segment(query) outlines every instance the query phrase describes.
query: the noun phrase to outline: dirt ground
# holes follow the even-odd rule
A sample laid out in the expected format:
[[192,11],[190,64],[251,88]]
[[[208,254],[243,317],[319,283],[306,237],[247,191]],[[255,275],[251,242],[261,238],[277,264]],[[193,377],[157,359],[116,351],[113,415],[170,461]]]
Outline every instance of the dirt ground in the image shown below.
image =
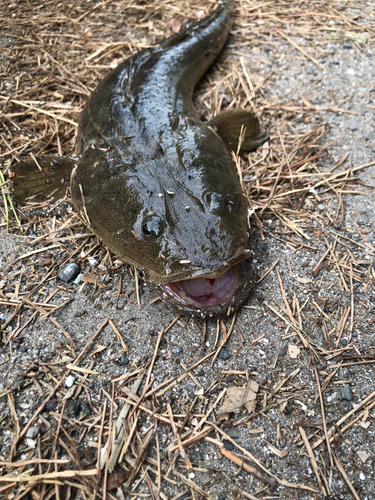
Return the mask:
[[[283,1],[245,2],[233,2],[234,23],[226,48],[196,91],[196,106],[204,120],[229,103],[255,110],[272,138],[261,150],[242,159],[243,178],[257,217],[250,219],[253,255],[260,281],[233,320],[204,322],[177,316],[171,304],[160,299],[160,290],[111,255],[83,225],[67,202],[52,206],[16,207],[23,231],[17,225],[3,187],[0,245],[0,321],[1,327],[0,376],[0,498],[15,499],[201,499],[372,499],[374,490],[375,430],[374,334],[375,314],[374,271],[375,229],[375,4],[371,1]],[[0,165],[7,181],[13,164],[34,154],[68,154],[73,150],[76,122],[89,94],[109,69],[140,48],[153,45],[172,31],[213,11],[216,3],[104,1],[48,2],[10,2],[0,5]],[[66,283],[57,276],[68,263],[79,264],[79,276]],[[239,398],[231,413],[222,415],[228,392]],[[244,401],[252,383],[258,383],[252,410]],[[9,232],[7,227],[5,198],[9,209]]]

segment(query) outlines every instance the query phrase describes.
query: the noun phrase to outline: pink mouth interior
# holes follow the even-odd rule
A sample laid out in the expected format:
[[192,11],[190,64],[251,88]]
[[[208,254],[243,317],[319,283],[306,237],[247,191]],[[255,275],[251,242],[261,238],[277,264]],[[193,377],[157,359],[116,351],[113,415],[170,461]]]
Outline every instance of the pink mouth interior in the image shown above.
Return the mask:
[[180,304],[207,309],[223,304],[229,303],[235,293],[239,283],[240,269],[242,272],[242,262],[231,267],[223,274],[216,278],[196,278],[169,283],[161,286],[164,292]]

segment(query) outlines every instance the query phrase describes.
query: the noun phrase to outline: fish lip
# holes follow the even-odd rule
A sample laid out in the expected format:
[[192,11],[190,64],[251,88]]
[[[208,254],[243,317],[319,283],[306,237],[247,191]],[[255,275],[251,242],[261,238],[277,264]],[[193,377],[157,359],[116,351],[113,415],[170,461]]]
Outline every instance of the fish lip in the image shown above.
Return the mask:
[[226,260],[222,260],[216,268],[212,270],[208,270],[206,266],[191,265],[187,264],[184,270],[174,274],[164,275],[159,275],[151,270],[145,270],[146,278],[158,285],[163,285],[179,281],[198,278],[214,279],[219,277],[225,273],[229,268],[244,260],[249,259],[251,250],[243,245],[237,249],[237,250],[233,256]]
[[223,318],[233,313],[244,301],[255,284],[255,275],[252,263],[251,261],[243,259],[226,269],[217,279],[213,278],[214,283],[207,283],[203,280],[211,280],[211,278],[199,277],[196,283],[193,283],[194,279],[181,280],[159,285],[164,293],[164,297],[171,300],[181,312],[197,317]]

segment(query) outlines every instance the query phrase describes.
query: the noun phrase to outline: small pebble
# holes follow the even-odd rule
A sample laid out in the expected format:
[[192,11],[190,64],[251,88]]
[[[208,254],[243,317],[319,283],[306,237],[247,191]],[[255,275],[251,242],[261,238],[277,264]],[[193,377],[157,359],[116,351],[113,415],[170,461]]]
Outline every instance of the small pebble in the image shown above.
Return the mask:
[[29,447],[33,449],[35,449],[36,445],[36,441],[30,438],[26,438],[26,442]]
[[201,367],[197,373],[197,376],[205,376],[205,372]]
[[353,393],[351,388],[350,385],[346,384],[342,387],[341,394],[342,399],[345,399],[349,401],[352,401],[353,397]]
[[70,375],[66,378],[65,383],[65,384],[67,388],[71,388],[73,386],[75,379],[73,376]]
[[218,358],[222,360],[226,360],[230,358],[231,355],[230,354],[228,350],[224,347],[219,351]]
[[82,414],[86,416],[91,414],[91,407],[86,402],[82,402],[81,405],[80,409],[82,413]]
[[45,406],[45,410],[48,412],[53,411],[57,408],[58,404],[58,401],[54,399],[52,399],[48,401]]
[[353,42],[348,40],[349,41],[345,41],[343,44],[343,46],[345,49],[349,49],[352,48],[353,44]]
[[225,439],[222,441],[225,447],[228,451],[233,451],[235,447],[234,446],[231,441]]
[[289,405],[288,404],[285,408],[285,413],[287,414],[291,414],[293,411],[293,407]]
[[83,276],[83,273],[81,273],[75,278],[74,283],[74,284],[78,285],[82,282],[84,274]]
[[126,355],[122,355],[118,360],[117,362],[121,365],[125,365],[129,363],[129,359]]
[[177,346],[171,349],[171,354],[175,357],[181,356],[183,353],[183,348],[181,346]]
[[58,274],[58,278],[63,281],[68,282],[74,279],[78,275],[80,268],[78,264],[74,263],[69,263],[63,269],[62,268]]
[[34,426],[33,426],[29,428],[26,434],[26,437],[29,438],[33,439],[37,436],[39,431],[38,427]]

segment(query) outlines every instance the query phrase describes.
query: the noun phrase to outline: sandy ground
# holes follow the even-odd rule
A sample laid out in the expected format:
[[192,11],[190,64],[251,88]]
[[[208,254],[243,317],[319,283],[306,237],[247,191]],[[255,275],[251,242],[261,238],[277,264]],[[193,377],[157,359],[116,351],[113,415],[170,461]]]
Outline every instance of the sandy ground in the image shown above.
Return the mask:
[[[207,420],[216,423],[225,388],[244,385],[250,377],[260,385],[255,412],[250,413],[244,408],[218,424],[220,430],[209,434],[216,443],[201,439],[185,452],[193,467],[188,476],[183,455],[166,450],[174,440],[170,424],[158,420],[158,434],[153,433],[140,472],[128,486],[116,484],[110,495],[124,498],[266,498],[320,499],[328,488],[332,499],[373,499],[375,446],[374,401],[374,324],[375,306],[373,257],[375,244],[374,211],[375,165],[357,170],[346,188],[363,194],[343,194],[344,218],[337,228],[332,222],[338,209],[337,194],[319,189],[304,198],[302,207],[313,205],[326,222],[306,222],[300,246],[281,241],[288,237],[276,217],[262,217],[264,241],[255,226],[251,230],[256,265],[260,276],[278,259],[278,264],[254,290],[237,316],[232,334],[215,363],[209,358],[163,395],[150,397],[147,404],[168,421],[168,405],[180,424],[191,411],[187,424],[191,428],[214,406]],[[32,300],[41,302],[57,289],[51,304],[68,303],[47,317],[39,313],[10,343],[4,342],[0,352],[0,460],[7,461],[12,451],[14,461],[34,457],[52,458],[69,456],[61,442],[55,457],[47,454],[59,424],[68,431],[59,430],[63,442],[73,437],[83,469],[95,469],[101,418],[105,404],[108,424],[113,379],[147,367],[156,352],[152,373],[154,387],[181,374],[216,348],[217,322],[209,320],[205,334],[203,323],[181,318],[159,340],[159,332],[169,326],[176,315],[170,304],[158,299],[160,293],[155,285],[139,281],[141,308],[137,304],[134,275],[127,267],[106,271],[108,261],[98,268],[107,251],[96,248],[89,260],[80,259],[81,271],[98,272],[105,289],[86,283],[65,283],[55,277],[69,254],[66,247],[35,256],[34,279],[42,279],[54,259],[58,264]],[[374,32],[375,6],[362,0],[351,4],[334,1],[327,9],[321,36],[293,32],[294,3],[238,4],[249,13],[248,17],[237,16],[228,44],[208,84],[221,81],[220,65],[244,57],[254,82],[262,82],[262,93],[274,108],[261,116],[266,128],[273,112],[278,118],[270,135],[301,133],[323,124],[325,131],[321,144],[327,146],[317,164],[319,171],[326,171],[345,158],[336,172],[375,161],[375,63]],[[30,260],[27,269],[17,257],[51,243],[31,246],[31,240],[43,225],[38,223],[40,213],[26,235],[5,233],[3,223],[0,243],[3,298],[22,297],[29,289]],[[22,430],[91,338],[109,317],[123,339],[123,344],[107,323],[84,353],[78,366],[92,370],[97,374],[72,371],[73,384],[83,389],[73,394],[66,380],[34,422],[35,436],[22,435],[13,451],[17,422]],[[223,456],[216,442],[223,441],[229,452],[245,454],[235,446],[239,445],[262,463],[267,470],[281,480],[311,487],[317,492],[288,488],[278,483],[274,489]],[[255,45],[248,45],[246,32],[272,21],[272,9],[276,10],[287,37],[315,59],[315,63],[274,30],[263,31]],[[144,472],[157,484],[156,439],[163,457],[161,496],[152,496]],[[131,455],[156,421],[144,411],[139,413],[137,424],[138,440],[133,441]],[[6,325],[2,340],[10,338],[31,314],[24,312]],[[59,487],[63,499],[69,490],[72,498],[93,498],[87,491],[66,484]],[[341,266],[337,267],[330,253],[323,268],[315,276],[313,270],[333,242],[338,241],[332,252]],[[22,498],[46,498],[47,489],[38,484]],[[339,424],[328,454],[324,433],[324,421],[328,430]],[[300,329],[298,334],[288,318],[280,284]],[[175,13],[161,4],[158,28]],[[321,438],[310,457],[300,437],[304,429],[312,447]],[[52,215],[69,218],[72,209],[60,205]],[[15,308],[1,305],[1,323],[5,323]],[[349,274],[341,276],[345,262],[356,270],[351,288]],[[141,31],[153,43],[155,36],[151,23]],[[314,10],[315,3],[298,3],[301,12]],[[319,377],[325,416],[323,423],[316,373]],[[111,418],[115,421],[123,403],[118,399]],[[106,69],[97,67],[92,89]],[[168,467],[176,468],[185,479],[173,473],[164,479]],[[199,5],[188,11],[191,20],[199,15]],[[131,464],[125,461],[122,473],[127,480]],[[301,349],[295,359],[290,354],[290,346]],[[95,36],[105,35],[105,28],[98,24]],[[59,421],[64,403],[66,420]],[[203,492],[188,484],[189,477]],[[116,396],[127,396],[118,386]],[[184,4],[171,3],[183,12]],[[3,86],[0,93],[7,96],[7,87]],[[6,72],[6,61],[2,60],[2,71]],[[96,4],[101,13],[105,4]],[[116,296],[120,285],[123,295]],[[314,471],[317,463],[319,482]],[[77,253],[70,261],[79,261]],[[298,302],[301,314],[295,313]]]

